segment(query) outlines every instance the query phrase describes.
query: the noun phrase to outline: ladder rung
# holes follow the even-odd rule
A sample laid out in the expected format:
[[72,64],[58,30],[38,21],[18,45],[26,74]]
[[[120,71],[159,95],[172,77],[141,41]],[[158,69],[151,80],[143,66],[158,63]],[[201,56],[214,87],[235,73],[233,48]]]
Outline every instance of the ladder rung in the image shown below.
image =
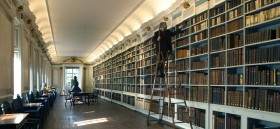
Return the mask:
[[187,112],[174,112],[174,114],[179,113],[177,114],[185,113],[189,113]]
[[185,122],[173,122],[176,123],[187,123]]
[[148,120],[151,121],[159,121],[159,118],[158,120],[154,119],[156,120]]
[[152,88],[152,90],[156,90],[161,91],[168,90],[165,88]]
[[150,115],[153,115],[162,114],[164,113],[150,113]]
[[171,76],[173,75],[169,76],[171,75],[167,76],[168,77],[179,77],[177,76]]
[[174,102],[173,104],[186,103],[184,102]]

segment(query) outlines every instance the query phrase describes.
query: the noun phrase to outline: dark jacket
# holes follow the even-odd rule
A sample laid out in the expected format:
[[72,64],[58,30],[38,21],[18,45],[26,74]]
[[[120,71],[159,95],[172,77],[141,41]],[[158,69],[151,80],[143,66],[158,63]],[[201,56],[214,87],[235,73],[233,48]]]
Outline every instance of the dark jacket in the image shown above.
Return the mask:
[[77,80],[74,80],[73,83],[74,87],[72,88],[72,92],[81,92],[81,90],[78,86],[79,84]]
[[176,35],[178,33],[182,31],[178,29],[176,29],[178,30],[174,32],[169,30],[168,28],[166,31],[165,29],[165,33],[167,45],[167,50],[164,50],[164,47],[162,47],[163,45],[163,36],[161,35],[160,43],[160,45],[157,40],[159,33],[159,31],[155,32],[152,40],[153,40],[154,43],[156,43],[156,51],[160,50],[159,49],[159,45],[161,46],[160,49],[161,47],[161,51],[166,52],[170,51],[171,52],[173,48],[172,49],[172,44],[171,37]]

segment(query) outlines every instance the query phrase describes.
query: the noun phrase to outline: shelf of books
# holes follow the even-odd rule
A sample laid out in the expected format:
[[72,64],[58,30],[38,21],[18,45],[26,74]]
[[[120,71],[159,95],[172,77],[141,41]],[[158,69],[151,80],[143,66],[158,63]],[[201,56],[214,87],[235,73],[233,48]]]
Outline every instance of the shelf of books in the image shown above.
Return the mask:
[[[189,113],[183,113],[183,105],[179,104],[172,104],[173,108],[177,114],[175,114],[176,121],[186,121],[185,115],[190,114],[193,124],[196,128],[217,129],[257,129],[261,128],[272,129],[280,127],[280,17],[280,0],[227,0],[221,1],[212,7],[187,18],[183,20],[178,24],[168,29],[175,30],[181,25],[183,25],[182,30],[176,35],[172,37],[173,54],[174,60],[168,62],[170,67],[177,64],[177,73],[186,94],[183,99],[181,96],[171,96],[173,102],[178,102],[185,98],[189,109]],[[152,42],[152,35],[149,35],[145,40],[127,49],[105,61],[93,67],[94,71],[95,87],[101,95],[112,101],[137,111],[147,114],[150,105],[149,101],[154,78],[152,76],[156,69],[155,43]],[[169,79],[168,83],[174,88],[178,85],[177,79]],[[171,122],[169,111],[163,111],[165,115],[164,120]],[[174,69],[169,69],[167,74],[175,74]],[[188,128],[189,124],[180,124],[179,127]],[[155,79],[158,85],[161,79]],[[150,109],[156,112],[157,109]]]

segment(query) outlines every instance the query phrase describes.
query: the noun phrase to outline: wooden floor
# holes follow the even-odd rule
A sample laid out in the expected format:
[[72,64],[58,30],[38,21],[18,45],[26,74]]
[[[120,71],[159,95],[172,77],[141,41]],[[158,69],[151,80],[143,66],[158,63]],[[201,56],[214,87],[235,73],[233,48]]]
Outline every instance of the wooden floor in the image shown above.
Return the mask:
[[154,125],[147,127],[146,122],[147,116],[141,113],[133,111],[127,108],[111,102],[105,100],[99,99],[99,104],[95,104],[89,106],[85,104],[72,106],[69,105],[65,107],[64,104],[64,96],[57,96],[56,100],[55,100],[53,109],[51,110],[46,122],[44,124],[44,129],[101,129],[160,129],[162,128],[167,129],[171,128],[168,126],[161,127],[157,125]]

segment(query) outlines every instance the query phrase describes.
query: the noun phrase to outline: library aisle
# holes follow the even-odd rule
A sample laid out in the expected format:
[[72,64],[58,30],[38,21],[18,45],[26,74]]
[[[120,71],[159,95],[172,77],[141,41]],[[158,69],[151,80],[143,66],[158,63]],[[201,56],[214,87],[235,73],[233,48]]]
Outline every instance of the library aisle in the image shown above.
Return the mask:
[[[154,125],[147,127],[146,122],[146,116],[138,112],[135,112],[127,108],[114,103],[109,102],[99,98],[99,104],[94,103],[89,106],[85,104],[72,106],[71,107],[69,103],[65,108],[64,103],[64,96],[58,96],[54,104],[54,109],[51,111],[47,120],[44,124],[44,129],[162,129]],[[171,127],[164,127],[164,129],[168,129]]]

